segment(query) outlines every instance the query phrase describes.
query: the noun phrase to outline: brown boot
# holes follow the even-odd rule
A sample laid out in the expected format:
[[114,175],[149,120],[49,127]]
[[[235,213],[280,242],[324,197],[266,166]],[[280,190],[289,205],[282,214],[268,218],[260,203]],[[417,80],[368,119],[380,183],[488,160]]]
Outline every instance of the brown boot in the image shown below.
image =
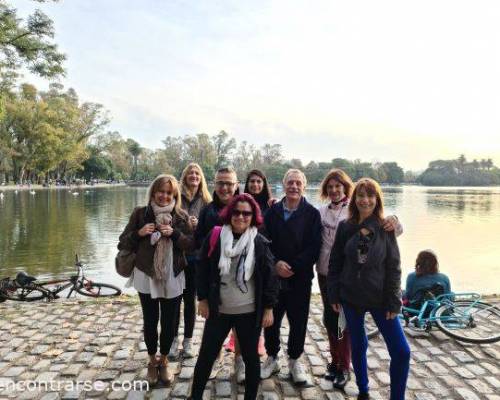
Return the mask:
[[166,358],[161,358],[159,364],[159,376],[160,378],[163,382],[164,383],[168,385],[172,382],[174,378],[173,374],[169,371],[168,366],[168,359]]
[[150,360],[147,367],[147,379],[149,384],[151,385],[155,385],[158,383],[159,375],[158,362],[155,360]]

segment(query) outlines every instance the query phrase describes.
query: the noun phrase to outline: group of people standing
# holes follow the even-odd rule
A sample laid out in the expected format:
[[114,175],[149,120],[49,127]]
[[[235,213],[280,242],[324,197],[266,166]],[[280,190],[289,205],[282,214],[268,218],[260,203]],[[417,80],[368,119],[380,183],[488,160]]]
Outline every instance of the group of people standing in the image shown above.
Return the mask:
[[[295,384],[305,384],[308,375],[300,359],[304,349],[315,264],[324,307],[324,322],[328,335],[331,357],[325,377],[341,390],[350,378],[349,369],[351,360],[359,390],[358,399],[369,399],[366,355],[367,341],[364,329],[364,313],[371,313],[385,340],[390,354],[391,399],[404,399],[409,366],[410,350],[397,317],[401,304],[401,274],[399,251],[395,236],[402,233],[401,225],[395,216],[384,217],[383,199],[379,184],[366,177],[354,184],[344,171],[336,169],[329,172],[320,186],[320,197],[329,202],[318,210],[304,196],[307,180],[302,170],[290,169],[283,178],[284,197],[280,200],[273,198],[265,175],[259,170],[250,171],[246,179],[244,193],[240,194],[236,171],[230,167],[219,169],[215,175],[213,196],[209,193],[202,169],[194,162],[183,170],[180,183],[172,175],[160,175],[153,181],[148,192],[146,206],[136,208],[120,238],[119,248],[136,252],[135,268],[127,284],[138,290],[144,318],[144,338],[149,356],[148,379],[153,384],[160,380],[171,383],[172,375],[168,368],[168,359],[179,355],[178,331],[181,300],[184,300],[184,336],[181,350],[184,357],[193,357],[192,338],[195,319],[195,295],[198,300],[198,313],[206,320],[193,378],[191,399],[200,400],[225,339],[232,329],[236,341],[235,374],[245,385],[245,399],[256,399],[259,381],[279,372],[280,330],[285,313],[289,322],[287,350],[289,374]],[[267,357],[261,365],[257,348],[263,328]],[[159,357],[157,323],[161,325]]]

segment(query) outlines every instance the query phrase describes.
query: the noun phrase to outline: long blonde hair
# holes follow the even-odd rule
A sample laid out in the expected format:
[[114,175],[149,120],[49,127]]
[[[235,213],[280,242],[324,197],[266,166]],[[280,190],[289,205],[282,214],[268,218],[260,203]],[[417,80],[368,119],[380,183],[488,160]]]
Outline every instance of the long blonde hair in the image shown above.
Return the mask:
[[174,209],[177,215],[181,215],[185,212],[182,209],[182,200],[180,188],[179,184],[176,178],[172,175],[165,174],[161,174],[156,177],[151,184],[148,189],[146,199],[148,205],[149,205],[154,195],[164,184],[169,183],[174,193],[174,197],[176,202]]
[[200,175],[200,183],[197,192],[201,195],[203,202],[207,204],[212,201],[212,197],[208,189],[205,177],[203,171],[201,167],[198,163],[192,162],[186,166],[182,172],[180,181],[181,191],[187,188],[187,183],[186,178],[191,169],[197,169]]

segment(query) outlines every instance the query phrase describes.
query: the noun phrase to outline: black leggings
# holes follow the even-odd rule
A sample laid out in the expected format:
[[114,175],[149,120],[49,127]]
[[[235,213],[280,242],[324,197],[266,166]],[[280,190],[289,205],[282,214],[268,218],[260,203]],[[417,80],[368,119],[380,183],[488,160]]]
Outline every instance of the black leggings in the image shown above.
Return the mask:
[[178,320],[178,313],[181,296],[170,299],[160,298],[156,299],[152,299],[150,294],[139,293],[139,296],[142,308],[144,325],[144,339],[147,349],[149,355],[153,355],[157,353],[158,334],[158,322],[160,319],[160,308],[161,310],[161,319],[160,323],[161,327],[160,340],[160,353],[163,355],[168,355],[174,337],[175,329],[175,321]]
[[[195,260],[188,260],[188,266],[184,269],[185,277],[185,283],[186,285],[182,297],[184,304],[184,338],[192,338],[195,324],[196,313],[195,298],[196,294],[195,279]],[[180,312],[181,302],[179,302],[178,319],[177,317],[175,332],[175,336],[178,336],[178,333],[180,321]]]
[[245,400],[252,400],[256,399],[260,377],[260,360],[257,350],[257,346],[260,334],[260,328],[256,326],[256,313],[236,314],[238,315],[220,314],[215,317],[211,317],[206,321],[200,350],[197,362],[195,368],[192,389],[192,400],[201,400],[207,382],[213,365],[219,353],[223,343],[231,328],[234,327],[238,338],[242,356],[245,364]]

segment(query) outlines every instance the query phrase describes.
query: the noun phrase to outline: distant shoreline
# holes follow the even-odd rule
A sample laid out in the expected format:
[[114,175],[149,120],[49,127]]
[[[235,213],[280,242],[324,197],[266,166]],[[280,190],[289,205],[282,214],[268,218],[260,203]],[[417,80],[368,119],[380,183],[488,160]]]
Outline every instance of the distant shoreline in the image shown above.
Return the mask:
[[106,187],[127,186],[127,183],[114,183],[112,184],[102,183],[92,185],[84,184],[67,185],[55,186],[57,185],[44,186],[39,184],[27,185],[12,185],[0,186],[0,192],[5,191],[11,191],[15,190],[19,191],[36,190],[68,190],[73,189],[77,190],[80,189],[101,188]]

